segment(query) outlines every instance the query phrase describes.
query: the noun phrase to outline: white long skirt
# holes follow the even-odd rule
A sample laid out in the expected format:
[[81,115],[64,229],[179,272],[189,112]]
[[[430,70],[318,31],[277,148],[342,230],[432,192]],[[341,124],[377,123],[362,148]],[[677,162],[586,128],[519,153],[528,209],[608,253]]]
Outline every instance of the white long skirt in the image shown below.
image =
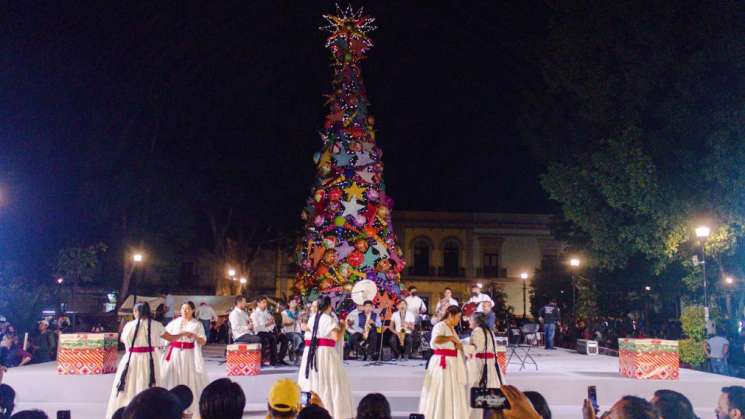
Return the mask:
[[[467,397],[469,397],[470,388],[479,386],[483,370],[484,362],[486,362],[488,371],[487,380],[487,388],[497,388],[501,386],[497,373],[496,359],[481,359],[473,357],[467,360],[466,365],[468,376]],[[483,419],[483,409],[470,409],[470,402],[469,400],[470,418],[473,419]]]
[[[110,419],[113,414],[121,407],[127,406],[134,397],[141,392],[149,388],[150,376],[150,353],[132,353],[124,389],[121,393],[116,391],[122,374],[126,365],[129,354],[126,352],[120,361],[115,377],[107,409],[106,418]],[[156,386],[161,385],[160,377],[160,361],[157,354],[153,353],[154,370],[154,375],[156,382]]]
[[424,414],[425,419],[440,419],[469,418],[470,410],[468,401],[465,374],[465,367],[461,356],[447,358],[447,366],[443,369],[440,365],[440,356],[434,354],[429,361],[420,398],[419,413]]
[[203,390],[208,384],[208,377],[205,370],[197,371],[195,359],[195,349],[189,349],[173,348],[171,355],[170,362],[164,359],[162,368],[163,374],[163,387],[169,390],[179,385],[185,385],[191,389],[193,396],[193,401],[188,410],[193,413],[193,419],[200,419],[199,408],[199,400]]
[[349,419],[355,417],[351,396],[351,390],[339,351],[335,348],[327,347],[318,347],[316,351],[316,363],[318,371],[311,369],[307,380],[305,375],[309,349],[307,345],[304,350],[299,372],[298,383],[303,391],[312,391],[318,394],[324,406],[334,419]]

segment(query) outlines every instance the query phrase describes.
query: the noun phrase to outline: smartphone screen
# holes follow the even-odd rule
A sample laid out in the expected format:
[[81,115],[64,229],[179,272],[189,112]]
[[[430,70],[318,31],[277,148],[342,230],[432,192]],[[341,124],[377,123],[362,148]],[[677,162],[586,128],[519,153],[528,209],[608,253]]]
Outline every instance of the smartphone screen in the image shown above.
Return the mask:
[[597,399],[597,391],[596,386],[588,386],[587,392],[588,396],[587,396],[589,401],[590,400],[592,404],[594,410],[596,414],[598,413],[599,409],[599,405]]
[[416,413],[412,413],[409,415],[409,419],[425,419],[424,415],[422,414]]
[[301,392],[301,405],[304,406],[304,407],[309,405],[310,403],[311,397],[311,393],[309,392]]
[[71,413],[69,410],[66,410],[62,411],[57,411],[57,419],[71,419]]

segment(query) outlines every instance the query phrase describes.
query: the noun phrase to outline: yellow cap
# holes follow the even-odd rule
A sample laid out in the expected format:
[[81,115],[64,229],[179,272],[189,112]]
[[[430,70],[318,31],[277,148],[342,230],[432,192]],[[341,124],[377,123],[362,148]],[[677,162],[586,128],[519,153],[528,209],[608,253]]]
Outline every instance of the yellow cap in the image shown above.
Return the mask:
[[268,401],[269,406],[273,409],[280,412],[287,412],[299,409],[301,402],[301,390],[298,384],[294,381],[290,379],[280,379],[273,384],[269,392]]

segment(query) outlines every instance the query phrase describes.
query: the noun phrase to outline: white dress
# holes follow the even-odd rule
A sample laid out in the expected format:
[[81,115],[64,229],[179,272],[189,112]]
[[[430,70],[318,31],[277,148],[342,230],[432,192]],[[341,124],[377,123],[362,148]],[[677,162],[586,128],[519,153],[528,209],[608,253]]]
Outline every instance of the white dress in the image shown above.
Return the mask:
[[[470,388],[479,386],[483,372],[484,362],[486,362],[487,368],[487,388],[496,388],[501,387],[502,383],[497,375],[496,358],[491,358],[483,359],[476,357],[476,354],[485,353],[485,344],[487,347],[486,351],[496,355],[495,350],[495,343],[493,335],[487,337],[484,333],[483,329],[477,328],[472,333],[469,342],[470,348],[468,357],[466,362],[468,378],[468,382],[467,391],[470,392]],[[471,419],[483,419],[483,409],[470,409],[471,413],[470,415]]]
[[[170,360],[163,359],[162,376],[163,387],[169,390],[179,385],[185,385],[191,389],[193,396],[193,402],[188,410],[193,413],[193,418],[199,419],[199,400],[202,392],[208,383],[208,379],[201,347],[194,339],[184,336],[179,338],[179,342],[194,343],[194,349],[186,349],[172,348]],[[183,332],[190,332],[201,338],[206,338],[203,325],[195,319],[186,321],[181,317],[171,321],[165,329],[172,335],[177,335]],[[170,348],[166,348],[167,355]]]
[[[426,419],[441,419],[468,418],[470,411],[466,388],[467,382],[465,364],[461,351],[457,351],[457,355],[453,357],[449,356],[444,357],[445,361],[445,369],[441,365],[442,356],[433,354],[430,359],[426,371],[420,399],[419,411]],[[455,345],[451,342],[440,344],[434,343],[437,336],[455,336],[454,331],[442,320],[434,326],[430,344],[433,350],[442,349],[455,350]]]
[[[338,341],[334,347],[318,346],[316,352],[316,359],[317,371],[311,368],[307,379],[304,375],[308,361],[309,345],[305,345],[299,372],[298,383],[303,391],[312,391],[318,394],[324,405],[334,419],[349,419],[355,417],[351,396],[351,389],[343,366],[342,357],[339,345],[344,343]],[[319,320],[319,325],[316,338],[323,339],[332,339],[332,331],[340,326],[335,318],[327,314],[322,314]],[[305,332],[305,341],[311,341],[312,333],[315,322],[315,315],[309,320],[308,327],[309,331]]]
[[[126,378],[125,389],[121,392],[116,391],[130,355],[129,351],[138,321],[134,320],[129,322],[123,327],[120,338],[125,347],[125,352],[120,362],[115,376],[111,394],[108,404],[106,418],[110,418],[119,408],[126,406],[139,393],[149,388],[150,378],[150,359],[151,353],[132,353]],[[150,330],[148,330],[148,320],[141,321],[133,347],[148,347],[148,341],[147,337],[149,332],[151,345],[155,348],[159,344],[161,336],[166,332],[161,322],[150,320]],[[157,386],[161,385],[160,366],[160,359],[156,352],[153,352],[154,374]]]

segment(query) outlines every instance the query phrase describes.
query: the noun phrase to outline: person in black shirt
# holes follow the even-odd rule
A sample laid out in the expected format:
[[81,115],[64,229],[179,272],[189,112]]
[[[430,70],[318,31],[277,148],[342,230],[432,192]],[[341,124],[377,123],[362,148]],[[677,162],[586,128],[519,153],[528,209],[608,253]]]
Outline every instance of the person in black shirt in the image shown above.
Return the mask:
[[49,323],[45,320],[41,320],[38,325],[40,334],[35,339],[33,355],[33,363],[40,363],[52,361],[52,357],[55,352],[55,344],[56,340],[53,332],[49,331]]
[[550,303],[542,308],[539,313],[539,317],[544,324],[545,342],[545,349],[550,350],[554,350],[553,342],[556,330],[556,325],[560,323],[560,310],[557,305],[557,302],[554,298]]

